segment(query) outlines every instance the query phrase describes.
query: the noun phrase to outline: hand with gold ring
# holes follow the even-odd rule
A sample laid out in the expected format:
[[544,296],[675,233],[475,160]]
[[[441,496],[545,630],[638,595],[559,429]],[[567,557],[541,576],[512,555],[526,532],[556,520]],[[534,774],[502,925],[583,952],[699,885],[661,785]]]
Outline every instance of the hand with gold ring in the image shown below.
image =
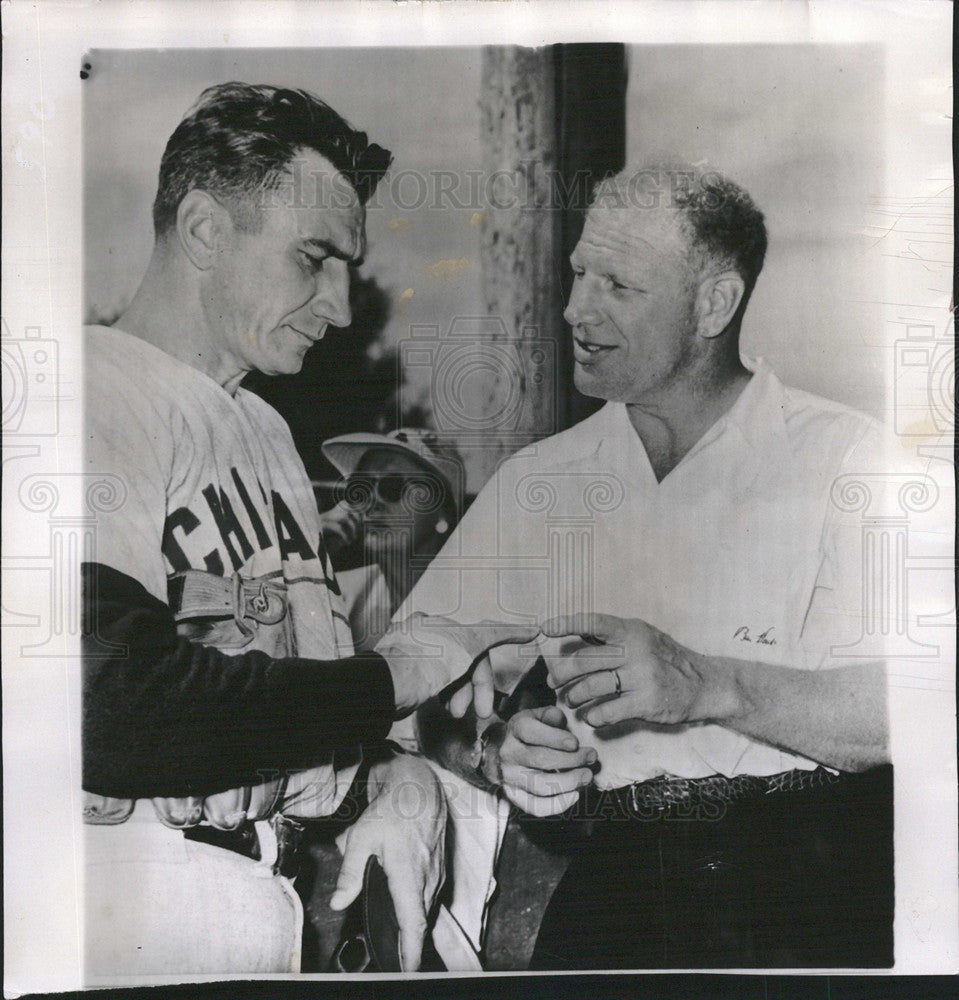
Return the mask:
[[546,656],[550,684],[564,703],[575,710],[590,725],[600,727],[631,719],[670,725],[709,720],[712,716],[715,699],[705,658],[682,646],[665,633],[638,619],[624,619],[609,615],[593,614],[556,617],[542,625],[543,634],[549,636],[581,635],[588,640],[581,649],[561,656]]

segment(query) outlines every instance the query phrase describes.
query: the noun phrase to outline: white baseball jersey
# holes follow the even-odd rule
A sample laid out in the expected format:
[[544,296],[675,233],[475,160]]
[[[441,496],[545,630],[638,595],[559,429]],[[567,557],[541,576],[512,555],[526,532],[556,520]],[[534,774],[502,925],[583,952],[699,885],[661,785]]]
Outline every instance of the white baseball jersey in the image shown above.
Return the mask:
[[[273,578],[286,584],[290,620],[285,628],[261,629],[253,646],[275,657],[292,656],[328,660],[351,655],[353,644],[334,574],[322,542],[320,522],[309,480],[284,420],[262,399],[240,387],[234,396],[204,374],[138,338],[113,328],[91,327],[86,330],[86,469],[92,474],[111,473],[122,480],[126,495],[114,511],[97,515],[95,552],[84,557],[129,575],[157,598],[167,603],[167,577],[182,570],[202,570],[220,577]],[[309,816],[332,812],[348,785],[353,773],[336,775],[331,766],[304,772],[309,781],[292,782],[288,794],[310,796]]]

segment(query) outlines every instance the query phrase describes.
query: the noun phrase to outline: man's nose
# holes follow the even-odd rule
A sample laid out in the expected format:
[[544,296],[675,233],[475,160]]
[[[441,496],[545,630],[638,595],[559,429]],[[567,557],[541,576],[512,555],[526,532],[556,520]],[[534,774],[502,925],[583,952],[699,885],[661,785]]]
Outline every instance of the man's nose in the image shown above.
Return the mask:
[[599,313],[593,284],[588,277],[577,275],[574,280],[568,303],[563,314],[565,320],[570,326],[589,325],[599,321]]
[[350,278],[349,266],[345,261],[334,258],[328,258],[317,278],[316,291],[311,303],[311,310],[315,316],[334,326],[341,327],[348,326],[352,318],[352,313],[349,300]]

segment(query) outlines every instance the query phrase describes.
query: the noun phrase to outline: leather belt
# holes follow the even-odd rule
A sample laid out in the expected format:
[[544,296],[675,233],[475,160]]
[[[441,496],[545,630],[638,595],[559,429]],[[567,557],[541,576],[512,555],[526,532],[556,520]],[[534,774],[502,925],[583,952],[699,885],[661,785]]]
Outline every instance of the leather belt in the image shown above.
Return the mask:
[[772,795],[798,793],[837,784],[843,780],[843,776],[821,767],[811,770],[798,769],[767,776],[741,775],[730,777],[718,774],[702,778],[692,779],[665,776],[598,793],[600,813],[606,812],[602,802],[612,803],[628,817],[647,820],[670,816],[709,819],[719,819],[725,812],[726,806],[737,802],[760,799]]
[[[262,860],[261,843],[253,824],[247,824],[235,830],[222,830],[205,824],[183,829],[185,839],[206,844],[235,853],[257,862]],[[306,824],[277,813],[269,822],[276,837],[277,856],[272,866],[272,874],[294,879],[298,873],[301,860],[301,848],[306,829]]]

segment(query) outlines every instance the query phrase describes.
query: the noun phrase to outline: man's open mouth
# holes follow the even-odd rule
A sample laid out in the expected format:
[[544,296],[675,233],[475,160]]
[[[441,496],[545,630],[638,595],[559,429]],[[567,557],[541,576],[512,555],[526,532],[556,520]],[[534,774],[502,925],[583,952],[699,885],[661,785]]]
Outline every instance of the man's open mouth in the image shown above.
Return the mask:
[[582,363],[586,363],[594,361],[605,354],[614,349],[614,345],[605,345],[588,342],[574,336],[574,359]]

